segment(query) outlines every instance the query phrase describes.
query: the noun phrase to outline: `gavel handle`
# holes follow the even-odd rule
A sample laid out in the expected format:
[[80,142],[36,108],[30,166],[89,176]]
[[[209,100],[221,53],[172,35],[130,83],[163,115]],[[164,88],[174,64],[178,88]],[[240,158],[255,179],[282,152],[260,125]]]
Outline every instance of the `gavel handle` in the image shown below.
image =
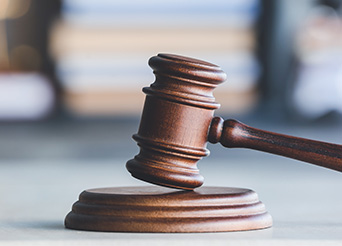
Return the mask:
[[223,119],[219,117],[214,117],[209,130],[208,140],[212,143],[220,142],[224,147],[233,148],[237,147],[253,149],[299,160],[342,172],[342,145],[333,144],[285,135],[266,131],[250,127],[235,120],[229,120],[223,121]]

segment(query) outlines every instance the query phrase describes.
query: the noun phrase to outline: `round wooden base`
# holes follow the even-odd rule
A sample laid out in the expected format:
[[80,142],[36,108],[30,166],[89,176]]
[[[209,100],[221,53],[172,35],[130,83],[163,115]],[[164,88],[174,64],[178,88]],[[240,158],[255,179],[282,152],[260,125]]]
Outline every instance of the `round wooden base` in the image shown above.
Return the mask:
[[236,231],[262,229],[272,226],[272,219],[265,209],[264,205],[259,201],[256,193],[251,190],[238,188],[216,187],[203,187],[199,188],[194,191],[181,191],[162,187],[152,186],[147,186],[143,187],[123,187],[92,189],[84,191],[80,194],[79,200],[74,204],[71,212],[66,216],[65,223],[66,228],[81,230],[120,232],[213,232]]

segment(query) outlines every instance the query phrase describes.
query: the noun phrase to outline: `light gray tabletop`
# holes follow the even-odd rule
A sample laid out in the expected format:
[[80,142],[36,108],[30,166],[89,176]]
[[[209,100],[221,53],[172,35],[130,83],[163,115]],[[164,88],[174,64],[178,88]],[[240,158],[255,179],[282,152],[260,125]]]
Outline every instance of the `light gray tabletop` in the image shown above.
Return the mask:
[[[109,144],[113,140],[113,153],[107,155],[83,158],[76,158],[66,154],[62,155],[52,154],[61,150],[56,149],[54,153],[52,148],[72,147],[66,143],[63,147],[61,140],[52,141],[58,134],[49,135],[50,141],[37,139],[28,148],[35,152],[50,151],[51,155],[41,155],[23,156],[0,158],[0,245],[169,245],[187,245],[191,244],[202,245],[342,245],[342,174],[301,162],[248,150],[224,149],[219,146],[208,146],[212,151],[212,155],[203,160],[198,164],[207,186],[221,186],[249,188],[255,190],[273,218],[274,224],[272,228],[263,230],[242,232],[191,234],[155,234],[109,233],[78,231],[65,229],[63,223],[64,218],[82,190],[90,188],[117,186],[134,186],[147,184],[130,177],[124,166],[126,161],[138,152],[133,141],[123,141],[122,146],[132,146],[127,149],[116,149],[120,144],[121,139],[109,138],[96,144]],[[287,132],[308,137],[314,137],[329,141],[337,141],[342,138],[331,133],[329,129],[310,135],[311,130],[298,129]],[[24,140],[19,138],[16,143],[9,143],[19,151]],[[118,131],[111,136],[127,137]],[[6,141],[1,140],[2,149],[6,149]],[[93,135],[89,143],[99,141]]]

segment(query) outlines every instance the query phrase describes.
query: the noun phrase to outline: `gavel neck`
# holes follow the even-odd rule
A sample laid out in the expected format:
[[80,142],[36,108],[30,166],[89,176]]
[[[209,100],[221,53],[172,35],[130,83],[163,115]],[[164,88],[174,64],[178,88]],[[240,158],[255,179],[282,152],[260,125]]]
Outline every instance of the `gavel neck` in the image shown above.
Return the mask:
[[240,147],[247,148],[252,146],[246,146],[247,142],[246,141],[250,134],[250,130],[254,129],[254,130],[260,134],[261,130],[255,129],[248,126],[238,121],[233,119],[229,119],[224,121],[221,117],[214,117],[211,123],[208,136],[208,141],[214,144],[220,142],[224,146],[229,148]]

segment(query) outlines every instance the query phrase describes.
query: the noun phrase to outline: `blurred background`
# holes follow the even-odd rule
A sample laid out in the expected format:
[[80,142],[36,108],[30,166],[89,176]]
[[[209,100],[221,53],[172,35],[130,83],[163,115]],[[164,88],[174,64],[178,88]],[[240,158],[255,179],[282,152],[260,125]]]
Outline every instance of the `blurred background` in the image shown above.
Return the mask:
[[[151,0],[138,1],[106,0],[0,0],[0,160],[62,158],[130,158],[138,151],[130,136],[137,131],[144,99],[141,88],[153,83],[154,77],[146,62],[150,57],[159,53],[173,53],[198,58],[220,65],[228,76],[228,81],[216,89],[215,96],[221,107],[216,113],[227,118],[234,117],[256,127],[341,143],[342,101],[342,0],[213,0],[209,1]],[[225,155],[221,149],[216,155]]]
[[[221,66],[228,76],[227,82],[217,88],[214,94],[221,107],[215,114],[227,118],[234,118],[257,128],[334,143],[342,144],[342,0],[140,0],[0,0],[0,240],[18,240],[30,238],[63,240],[72,235],[83,240],[88,237],[102,238],[115,237],[115,234],[83,234],[63,230],[63,219],[82,190],[95,187],[146,185],[132,178],[125,168],[125,162],[138,153],[138,147],[131,137],[137,131],[144,100],[141,88],[153,83],[154,77],[147,63],[149,58],[159,53],[173,53],[201,59]],[[328,240],[341,236],[341,196],[336,195],[336,189],[342,185],[340,173],[255,151],[235,149],[228,150],[219,145],[207,144],[212,154],[198,163],[206,185],[244,187],[256,190],[275,220],[275,229],[267,232],[265,236],[307,238],[324,237]],[[311,226],[323,224],[321,231]],[[50,233],[55,228],[59,233]],[[294,227],[294,220],[300,227]],[[245,239],[246,234],[238,234]]]

